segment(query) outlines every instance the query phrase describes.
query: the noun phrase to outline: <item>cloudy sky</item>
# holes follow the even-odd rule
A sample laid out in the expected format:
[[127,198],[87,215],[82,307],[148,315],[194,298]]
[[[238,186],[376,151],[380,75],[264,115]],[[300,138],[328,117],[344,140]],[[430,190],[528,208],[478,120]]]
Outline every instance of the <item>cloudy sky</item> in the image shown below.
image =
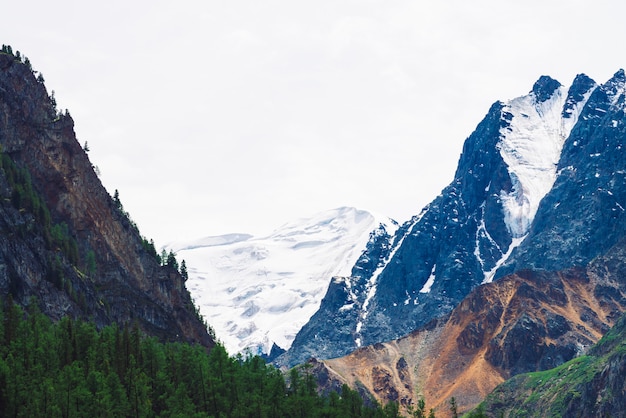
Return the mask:
[[3,4],[0,41],[20,51],[44,77],[49,91],[54,90],[58,105],[72,114],[78,139],[89,144],[91,161],[100,169],[102,181],[111,194],[118,188],[122,202],[144,234],[161,245],[171,241],[233,232],[266,233],[288,221],[339,206],[355,206],[404,221],[421,210],[451,180],[464,141],[496,100],[507,100],[527,93],[540,75],[547,74],[568,85],[581,71],[601,83],[626,64],[624,3],[617,0],[520,1],[320,0],[307,2],[288,0],[70,1],[23,1]]

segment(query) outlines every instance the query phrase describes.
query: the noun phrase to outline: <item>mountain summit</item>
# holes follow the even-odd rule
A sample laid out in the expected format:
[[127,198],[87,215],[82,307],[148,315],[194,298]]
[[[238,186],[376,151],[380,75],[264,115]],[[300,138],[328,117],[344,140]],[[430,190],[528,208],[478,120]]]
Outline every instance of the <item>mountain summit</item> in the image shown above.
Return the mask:
[[267,236],[257,237],[246,234],[232,234],[181,243],[174,243],[168,246],[189,264],[189,279],[187,284],[202,313],[230,352],[252,351],[252,353],[270,355],[272,351],[289,348],[296,334],[318,308],[331,277],[347,274],[370,242],[380,236],[393,236],[398,224],[387,218],[377,217],[366,211],[348,207],[342,207],[292,221],[278,228]]
[[475,287],[525,268],[554,270],[584,264],[616,243],[625,231],[626,182],[622,179],[626,170],[623,146],[625,138],[624,95],[624,73],[621,69],[606,84],[598,85],[584,74],[578,75],[568,89],[550,77],[542,76],[527,95],[505,102],[494,102],[483,120],[466,140],[453,181],[422,212],[400,227],[392,239],[368,250],[356,264],[348,277],[332,281],[319,310],[297,335],[291,349],[277,361],[283,364],[295,364],[311,357],[328,358],[340,356],[362,346],[400,337],[438,317],[448,313]]

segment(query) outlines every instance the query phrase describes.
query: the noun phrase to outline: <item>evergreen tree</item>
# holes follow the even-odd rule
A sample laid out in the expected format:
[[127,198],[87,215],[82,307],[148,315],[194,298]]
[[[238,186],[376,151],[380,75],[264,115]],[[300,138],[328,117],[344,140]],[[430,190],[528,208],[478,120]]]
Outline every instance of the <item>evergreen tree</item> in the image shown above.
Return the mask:
[[180,269],[179,268],[176,258],[175,254],[171,249],[167,256],[167,258],[166,265],[176,270]]
[[123,211],[123,206],[120,200],[120,198],[118,189],[115,189],[114,194],[114,201],[115,207],[121,211]]
[[458,418],[458,408],[457,403],[455,397],[451,397],[449,402],[450,404],[450,409],[452,416],[452,418]]
[[182,260],[180,268],[180,273],[183,278],[185,281],[188,280],[188,273],[186,264],[185,260]]
[[35,301],[30,302],[26,314],[8,298],[0,308],[0,416],[42,416],[61,417],[82,416],[105,417],[206,417],[210,416],[239,417],[398,417],[398,404],[390,404],[385,407],[366,408],[357,392],[344,385],[340,395],[335,393],[325,398],[317,394],[314,377],[309,366],[290,371],[289,389],[282,373],[256,356],[242,356],[230,357],[222,345],[218,344],[208,352],[201,346],[178,343],[160,343],[155,338],[143,336],[136,324],[120,328],[114,325],[97,330],[94,324],[65,318],[54,324],[39,311]]

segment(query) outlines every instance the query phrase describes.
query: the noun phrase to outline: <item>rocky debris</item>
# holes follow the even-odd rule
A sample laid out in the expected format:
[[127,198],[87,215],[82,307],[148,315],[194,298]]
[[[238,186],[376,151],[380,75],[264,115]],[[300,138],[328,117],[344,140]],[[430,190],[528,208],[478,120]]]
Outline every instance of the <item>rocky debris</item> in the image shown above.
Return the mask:
[[371,371],[372,377],[372,383],[373,389],[380,399],[386,400],[387,402],[391,401],[396,402],[398,401],[398,392],[393,384],[392,377],[391,373],[383,367],[378,366],[374,366]]
[[626,388],[624,384],[626,380],[626,355],[623,349],[626,339],[626,316],[623,316],[600,342],[589,350],[588,354],[574,359],[556,368],[537,373],[519,375],[497,387],[480,406],[486,411],[488,416],[527,417],[572,416],[589,416],[616,417],[623,416],[626,409]]

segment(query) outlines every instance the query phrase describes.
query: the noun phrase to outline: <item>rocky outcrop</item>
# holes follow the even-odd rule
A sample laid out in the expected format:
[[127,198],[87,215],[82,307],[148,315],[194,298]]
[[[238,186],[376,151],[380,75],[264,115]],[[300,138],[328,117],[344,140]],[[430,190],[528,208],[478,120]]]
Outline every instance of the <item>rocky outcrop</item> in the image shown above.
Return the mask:
[[565,142],[557,168],[557,175],[552,189],[543,199],[527,237],[513,253],[501,270],[502,274],[528,269],[560,270],[574,266],[584,266],[593,258],[604,253],[626,234],[626,148],[624,142],[626,135],[626,97],[624,93],[626,86],[626,75],[621,69],[609,81],[593,90],[576,124]]
[[417,397],[424,396],[428,408],[436,408],[437,416],[445,416],[449,411],[447,403],[452,396],[456,398],[460,412],[465,411],[479,403],[499,384],[517,374],[548,369],[559,366],[585,352],[602,337],[626,309],[626,276],[625,261],[626,241],[621,241],[603,255],[598,257],[585,268],[578,267],[558,272],[524,270],[475,289],[447,316],[403,338],[362,348],[344,357],[323,361],[326,365],[350,384],[360,382],[382,403],[393,400],[405,405],[414,404]]
[[[363,260],[376,263],[374,268],[362,270],[355,266],[349,279],[351,293],[332,283],[319,311],[301,331],[286,355],[281,358],[287,365],[312,357],[327,358],[346,354],[357,347],[400,337],[449,312],[475,287],[526,268],[557,271],[576,265],[581,266],[611,246],[624,231],[624,214],[616,204],[624,203],[623,182],[611,182],[611,171],[620,179],[624,170],[623,158],[604,157],[610,148],[621,156],[623,113],[619,111],[625,100],[616,93],[623,84],[619,74],[600,88],[585,75],[578,75],[569,89],[547,76],[541,76],[529,94],[506,102],[496,102],[465,142],[453,181],[419,214],[399,228],[395,235],[382,243],[389,247],[379,252],[375,246],[363,254]],[[349,313],[347,295],[357,295]],[[604,140],[610,145],[602,149],[599,144]],[[612,164],[601,165],[608,158]],[[557,258],[563,263],[552,263]]]
[[584,356],[579,357],[557,368],[538,373],[520,375],[498,386],[481,405],[488,417],[550,417],[555,416],[606,417],[622,417],[626,410],[626,400],[624,384],[626,380],[626,355],[623,348],[626,341],[626,316],[621,318],[606,336]]
[[[93,320],[100,326],[115,322],[121,324],[135,322],[146,332],[166,340],[181,340],[197,342],[210,346],[213,342],[193,305],[183,279],[176,269],[161,265],[121,205],[110,196],[100,182],[86,153],[76,139],[71,115],[57,111],[53,98],[48,95],[42,78],[36,78],[30,67],[11,54],[0,53],[0,147],[5,159],[27,177],[16,183],[6,165],[0,173],[0,235],[0,291],[4,297],[10,296],[17,302],[24,305],[36,300],[43,311],[55,320],[65,315]],[[36,206],[12,198],[26,184],[31,184],[26,201],[37,200]],[[62,246],[59,242],[67,244],[69,251]],[[50,238],[51,233],[60,237]]]

